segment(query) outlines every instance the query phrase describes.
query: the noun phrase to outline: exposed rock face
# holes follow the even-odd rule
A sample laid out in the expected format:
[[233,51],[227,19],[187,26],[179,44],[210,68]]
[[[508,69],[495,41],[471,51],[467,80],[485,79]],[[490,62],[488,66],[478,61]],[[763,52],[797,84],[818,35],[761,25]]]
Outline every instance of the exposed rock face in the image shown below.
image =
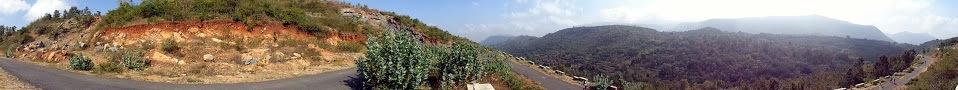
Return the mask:
[[166,64],[181,65],[185,65],[186,63],[182,60],[181,60],[171,57],[159,52],[153,52],[153,53],[149,55],[150,60],[154,60],[150,62]]

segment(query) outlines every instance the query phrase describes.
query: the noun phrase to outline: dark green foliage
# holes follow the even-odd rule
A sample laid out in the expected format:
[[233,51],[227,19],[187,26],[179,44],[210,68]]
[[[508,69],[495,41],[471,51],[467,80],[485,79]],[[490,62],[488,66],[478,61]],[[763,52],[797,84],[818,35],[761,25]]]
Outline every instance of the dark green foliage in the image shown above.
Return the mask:
[[855,60],[854,64],[846,70],[845,76],[846,82],[843,86],[852,86],[856,84],[865,82],[865,77],[866,77],[863,66],[864,66],[864,59],[860,58]]
[[890,62],[886,56],[881,56],[878,60],[874,65],[873,73],[874,77],[881,77],[889,75],[890,75],[894,72],[891,69],[891,67]]
[[162,50],[167,52],[168,53],[173,53],[179,50],[180,48],[181,47],[177,46],[177,42],[171,39],[166,39],[162,44],[161,48]]
[[914,46],[905,44],[899,44],[883,41],[837,37],[797,35],[759,34],[725,32],[710,28],[680,32],[660,32],[647,28],[619,25],[610,26],[578,27],[561,30],[541,37],[519,36],[513,38],[491,46],[518,56],[527,57],[528,59],[547,66],[564,66],[572,70],[567,73],[576,76],[592,76],[601,74],[610,76],[614,80],[621,79],[634,82],[646,82],[660,89],[684,89],[682,78],[686,79],[693,86],[705,86],[704,82],[710,80],[721,88],[740,88],[751,87],[751,82],[763,80],[757,77],[766,77],[775,78],[789,83],[778,83],[778,86],[799,86],[810,87],[804,89],[830,89],[844,87],[844,72],[854,63],[855,59],[864,58],[864,63],[874,63],[880,55],[892,55],[899,54]]
[[82,55],[77,55],[69,58],[69,62],[70,62],[69,66],[71,69],[78,70],[90,70],[92,69],[94,65],[90,59],[85,57]]
[[450,53],[443,60],[439,61],[438,68],[439,68],[444,86],[453,85],[458,85],[451,82],[463,82],[478,81],[485,73],[485,66],[488,66],[486,62],[479,59],[479,51],[475,45],[462,43],[454,43]]
[[296,25],[301,30],[308,33],[312,33],[318,36],[325,36],[334,33],[344,33],[359,34],[363,32],[358,21],[351,17],[344,17],[339,11],[342,6],[339,2],[334,2],[315,0],[272,1],[264,0],[240,0],[232,1],[210,0],[196,0],[192,1],[170,0],[144,0],[139,6],[130,6],[128,2],[121,2],[120,7],[111,11],[104,17],[103,26],[112,27],[119,27],[141,19],[151,19],[175,21],[203,21],[215,19],[231,19],[246,24],[248,30],[253,30],[254,26],[264,23],[267,20],[273,20],[282,22],[287,25]]
[[122,64],[129,69],[136,70],[140,70],[148,66],[150,61],[142,58],[144,55],[142,51],[136,51],[138,52],[134,52],[124,53],[122,59]]
[[53,17],[51,18],[56,18],[57,19],[61,18],[60,13],[60,11],[59,10],[55,10],[54,14],[52,15]]
[[873,66],[873,74],[871,74],[875,77],[881,77],[891,75],[895,73],[895,72],[899,72],[906,69],[910,67],[915,60],[915,55],[917,55],[915,50],[908,50],[898,56],[880,56],[878,60]]
[[366,57],[356,60],[357,67],[359,67],[357,73],[365,80],[361,80],[363,89],[391,89],[410,90],[418,88],[426,84],[426,80],[430,65],[428,58],[430,57],[426,52],[422,45],[404,33],[399,33],[399,35],[386,34],[380,39],[371,36],[368,38],[366,43],[367,47]]

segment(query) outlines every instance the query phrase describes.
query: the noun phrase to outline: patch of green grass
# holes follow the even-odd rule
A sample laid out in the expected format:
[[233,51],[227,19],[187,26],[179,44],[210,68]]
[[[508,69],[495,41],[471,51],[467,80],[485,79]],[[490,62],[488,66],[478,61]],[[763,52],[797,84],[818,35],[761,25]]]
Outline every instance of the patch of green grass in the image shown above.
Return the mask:
[[180,48],[177,43],[177,42],[171,39],[165,39],[161,47],[162,50],[168,53],[174,53],[180,49]]
[[351,52],[355,53],[357,52],[361,52],[363,51],[365,47],[362,45],[358,43],[354,42],[342,42],[341,44],[340,42],[338,46],[337,44],[335,49],[336,51],[345,52]]
[[98,65],[98,67],[90,73],[98,74],[113,73],[121,73],[125,71],[125,68],[122,66],[113,61],[111,61]]

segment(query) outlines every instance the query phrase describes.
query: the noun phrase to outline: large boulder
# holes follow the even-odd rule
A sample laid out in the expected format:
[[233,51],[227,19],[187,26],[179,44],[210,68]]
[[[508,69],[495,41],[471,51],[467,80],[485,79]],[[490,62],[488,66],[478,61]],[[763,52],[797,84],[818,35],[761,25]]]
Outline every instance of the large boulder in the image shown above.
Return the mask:
[[210,54],[207,54],[203,55],[203,60],[208,61],[213,61],[214,58],[215,60],[215,56],[214,56]]
[[150,60],[154,60],[150,62],[163,64],[180,65],[184,65],[186,64],[185,61],[181,60],[171,57],[159,52],[152,52],[149,56]]

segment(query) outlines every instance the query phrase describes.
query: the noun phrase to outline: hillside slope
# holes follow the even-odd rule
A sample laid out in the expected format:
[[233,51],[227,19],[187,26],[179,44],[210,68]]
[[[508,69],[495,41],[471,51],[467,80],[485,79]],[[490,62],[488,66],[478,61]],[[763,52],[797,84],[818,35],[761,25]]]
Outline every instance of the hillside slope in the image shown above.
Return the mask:
[[892,39],[898,42],[907,43],[917,45],[921,44],[925,42],[937,39],[937,38],[934,37],[927,33],[915,33],[909,32],[905,31],[907,32],[901,32],[890,35],[888,36]]
[[517,36],[505,35],[492,35],[494,36],[490,36],[483,40],[479,42],[481,46],[482,45],[490,45],[502,42],[503,41],[505,41],[512,38],[516,37]]
[[957,87],[958,83],[958,38],[950,38],[950,39],[931,41],[926,43],[938,44],[936,45],[930,45],[931,47],[927,48],[926,54],[930,54],[933,58],[937,59],[925,72],[920,74],[916,79],[913,79],[913,82],[906,84],[909,89],[924,90],[944,90],[953,89]]
[[815,35],[830,36],[858,38],[878,40],[893,42],[895,41],[887,36],[874,26],[866,25],[859,25],[847,22],[818,15],[808,15],[806,16],[780,16],[758,17],[731,19],[712,19],[699,22],[689,23],[681,23],[673,28],[674,31],[681,31],[692,30],[707,27],[711,27],[726,31],[735,32],[739,31],[743,32],[754,33],[789,34],[802,35]]
[[641,27],[617,25],[567,28],[538,38],[534,37],[523,37],[515,38],[490,46],[518,56],[522,56],[545,65],[554,66],[559,70],[570,71],[572,75],[582,76],[609,75],[614,78],[632,81],[649,82],[655,84],[661,89],[676,89],[687,88],[691,86],[719,88],[747,88],[760,89],[766,85],[775,85],[787,87],[818,86],[811,89],[824,89],[842,87],[837,84],[842,77],[830,77],[836,75],[841,75],[857,58],[863,58],[868,62],[872,62],[882,55],[895,55],[915,46],[900,44],[882,41],[837,37],[830,37],[802,35],[755,34],[726,32],[713,28],[706,28],[682,32],[660,32],[652,29]]
[[[41,65],[89,75],[146,81],[185,84],[210,84],[256,82],[310,75],[360,66],[354,60],[366,57],[368,38],[403,34],[417,44],[434,51],[447,50],[451,44],[466,45],[477,44],[433,26],[429,26],[412,17],[337,1],[319,0],[298,0],[284,1],[250,0],[227,1],[219,0],[146,0],[138,4],[120,1],[119,7],[103,15],[93,14],[88,10],[70,9],[63,15],[49,14],[21,29],[10,29],[3,27],[2,47],[4,56]],[[479,69],[468,69],[477,72],[482,71],[485,79],[473,82],[490,83],[497,88],[532,89],[542,89],[526,78],[513,72],[506,62],[502,62],[501,55],[492,53],[489,49],[481,48],[476,50],[475,57],[485,61],[481,66],[470,63],[471,67],[491,67]],[[418,80],[434,87],[421,88],[441,88],[439,81]],[[458,67],[438,67],[437,69],[454,68]],[[430,75],[429,78],[438,78],[438,75]],[[451,88],[465,88],[458,85]],[[436,72],[433,68],[428,72]]]

